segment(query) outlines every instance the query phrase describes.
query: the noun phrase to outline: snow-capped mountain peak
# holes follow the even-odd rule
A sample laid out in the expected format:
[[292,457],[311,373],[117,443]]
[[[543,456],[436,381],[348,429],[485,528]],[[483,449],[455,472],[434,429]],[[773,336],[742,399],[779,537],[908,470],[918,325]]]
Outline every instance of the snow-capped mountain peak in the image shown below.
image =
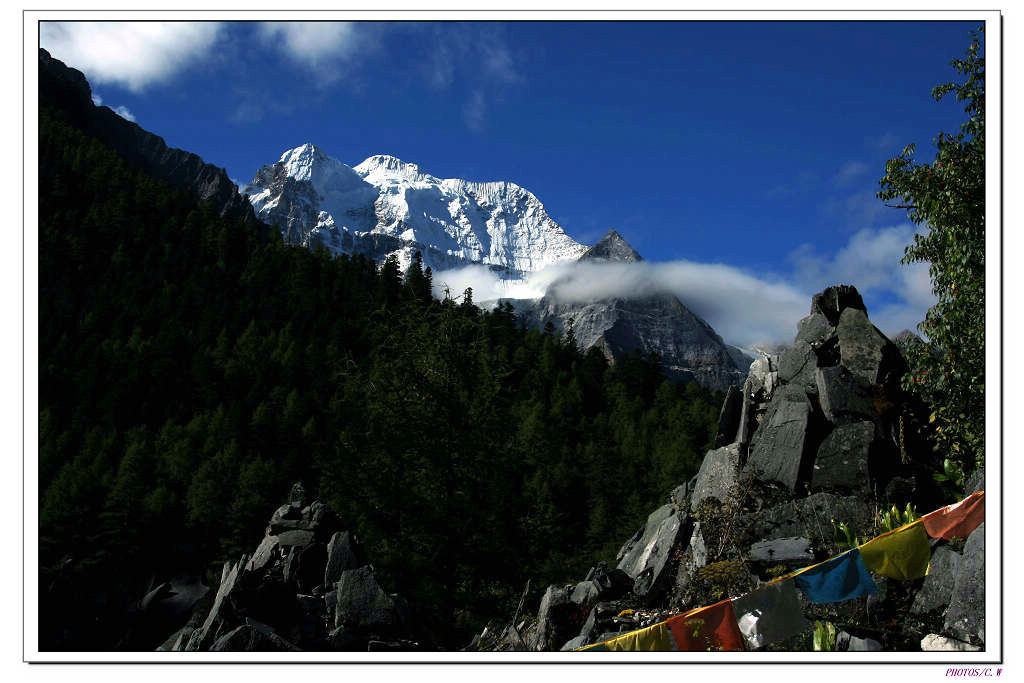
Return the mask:
[[361,253],[379,260],[394,252],[406,266],[415,251],[422,251],[425,264],[437,270],[478,263],[500,268],[512,279],[558,261],[577,259],[587,248],[571,239],[548,215],[536,196],[512,182],[475,182],[459,179],[440,179],[423,171],[419,166],[388,155],[373,155],[353,168],[333,158],[317,146],[308,143],[284,152],[277,163],[261,168],[248,190],[251,203],[262,221],[280,225],[286,240],[311,246],[319,244],[336,253]]
[[381,180],[389,180],[402,179],[410,181],[438,181],[434,177],[421,171],[418,165],[413,163],[408,163],[394,156],[383,154],[377,154],[369,157],[354,167],[354,171],[365,180],[375,183]]

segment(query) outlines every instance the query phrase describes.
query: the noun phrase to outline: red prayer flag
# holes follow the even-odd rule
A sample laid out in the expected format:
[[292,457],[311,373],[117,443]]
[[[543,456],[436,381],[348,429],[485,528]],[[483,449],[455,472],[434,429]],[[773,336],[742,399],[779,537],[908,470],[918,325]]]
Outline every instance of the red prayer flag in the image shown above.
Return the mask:
[[743,639],[738,627],[731,599],[713,605],[692,611],[667,620],[679,651],[744,650]]
[[924,516],[922,521],[929,536],[933,538],[941,538],[949,540],[955,537],[965,541],[978,525],[984,521],[985,500],[984,491],[979,491],[960,502],[935,511]]

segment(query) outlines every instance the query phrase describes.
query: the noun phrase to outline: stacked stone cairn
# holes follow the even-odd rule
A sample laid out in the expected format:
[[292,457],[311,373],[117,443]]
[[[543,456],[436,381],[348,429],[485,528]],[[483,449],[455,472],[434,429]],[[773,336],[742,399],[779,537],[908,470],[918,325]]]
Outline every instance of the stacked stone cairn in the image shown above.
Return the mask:
[[298,482],[292,488],[289,502],[274,511],[262,542],[251,556],[243,555],[237,562],[224,564],[218,589],[212,600],[200,601],[189,622],[165,641],[157,650],[182,651],[264,651],[285,652],[305,650],[350,651],[419,650],[419,642],[410,639],[412,624],[408,603],[397,595],[386,593],[380,585],[360,541],[328,506],[318,501],[308,502],[305,488]]
[[[542,596],[535,621],[515,649],[571,650],[643,627],[677,613],[743,594],[779,575],[826,559],[844,550],[836,534],[842,522],[864,541],[882,532],[876,522],[879,511],[912,503],[921,515],[952,501],[936,487],[929,468],[904,426],[916,408],[898,386],[906,366],[897,346],[870,323],[862,298],[854,287],[840,284],[815,295],[792,344],[779,354],[766,354],[752,363],[744,386],[730,388],[723,404],[715,449],[708,452],[697,475],[671,492],[665,505],[655,510],[618,553],[616,569],[596,566],[581,584],[549,586]],[[984,649],[984,524],[960,542],[932,541],[932,564],[927,577],[904,583],[876,575],[878,594],[833,605],[803,605],[809,633],[771,649],[809,649],[812,620],[830,621],[839,627],[835,650],[971,650]],[[968,480],[965,495],[984,488],[983,468]]]

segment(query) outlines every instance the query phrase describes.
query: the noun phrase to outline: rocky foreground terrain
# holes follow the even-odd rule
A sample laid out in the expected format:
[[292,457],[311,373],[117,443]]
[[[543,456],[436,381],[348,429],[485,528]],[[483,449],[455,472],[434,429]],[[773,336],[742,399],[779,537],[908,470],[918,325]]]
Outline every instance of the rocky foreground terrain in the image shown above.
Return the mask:
[[[871,324],[857,290],[839,285],[816,295],[792,345],[781,356],[769,355],[753,363],[741,390],[730,390],[720,414],[719,448],[708,452],[698,474],[676,488],[619,551],[614,568],[601,561],[579,583],[548,586],[542,595],[528,592],[508,624],[491,624],[463,649],[469,651],[558,651],[584,647],[663,620],[672,615],[746,593],[775,577],[841,553],[840,523],[864,540],[879,534],[878,512],[911,504],[922,514],[953,501],[936,484],[911,427],[918,410],[898,389],[904,363],[897,347]],[[140,602],[140,623],[149,634],[163,626],[168,635],[157,649],[177,651],[282,651],[315,650],[374,651],[430,649],[428,634],[415,617],[415,604],[382,588],[356,535],[327,506],[309,500],[301,484],[294,485],[290,501],[272,514],[264,539],[251,555],[225,565],[216,592],[183,580],[158,586]],[[835,650],[977,650],[985,648],[985,526],[983,522],[967,539],[932,540],[929,575],[909,582],[876,576],[877,593],[835,604],[811,604],[800,594],[800,609],[807,628],[784,641],[764,644],[768,650],[810,650],[814,621],[833,624]],[[984,489],[984,469],[968,480],[965,495]]]

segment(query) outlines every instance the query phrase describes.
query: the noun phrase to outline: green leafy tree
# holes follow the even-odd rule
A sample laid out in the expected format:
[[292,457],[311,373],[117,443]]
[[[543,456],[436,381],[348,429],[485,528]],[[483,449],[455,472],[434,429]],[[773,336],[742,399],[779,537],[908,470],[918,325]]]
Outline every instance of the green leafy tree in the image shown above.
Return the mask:
[[915,393],[930,405],[937,450],[969,469],[984,462],[985,319],[984,315],[985,223],[985,84],[981,40],[982,28],[977,29],[963,58],[950,62],[963,79],[938,85],[931,94],[938,101],[951,94],[963,104],[966,118],[957,134],[940,133],[935,140],[937,151],[932,163],[916,163],[913,144],[906,146],[899,156],[888,161],[877,197],[898,203],[887,205],[906,210],[909,220],[924,228],[906,249],[903,263],[927,262],[937,303],[927,312],[925,320],[917,326],[927,340],[909,342],[905,348],[909,369],[904,378],[904,388]]

